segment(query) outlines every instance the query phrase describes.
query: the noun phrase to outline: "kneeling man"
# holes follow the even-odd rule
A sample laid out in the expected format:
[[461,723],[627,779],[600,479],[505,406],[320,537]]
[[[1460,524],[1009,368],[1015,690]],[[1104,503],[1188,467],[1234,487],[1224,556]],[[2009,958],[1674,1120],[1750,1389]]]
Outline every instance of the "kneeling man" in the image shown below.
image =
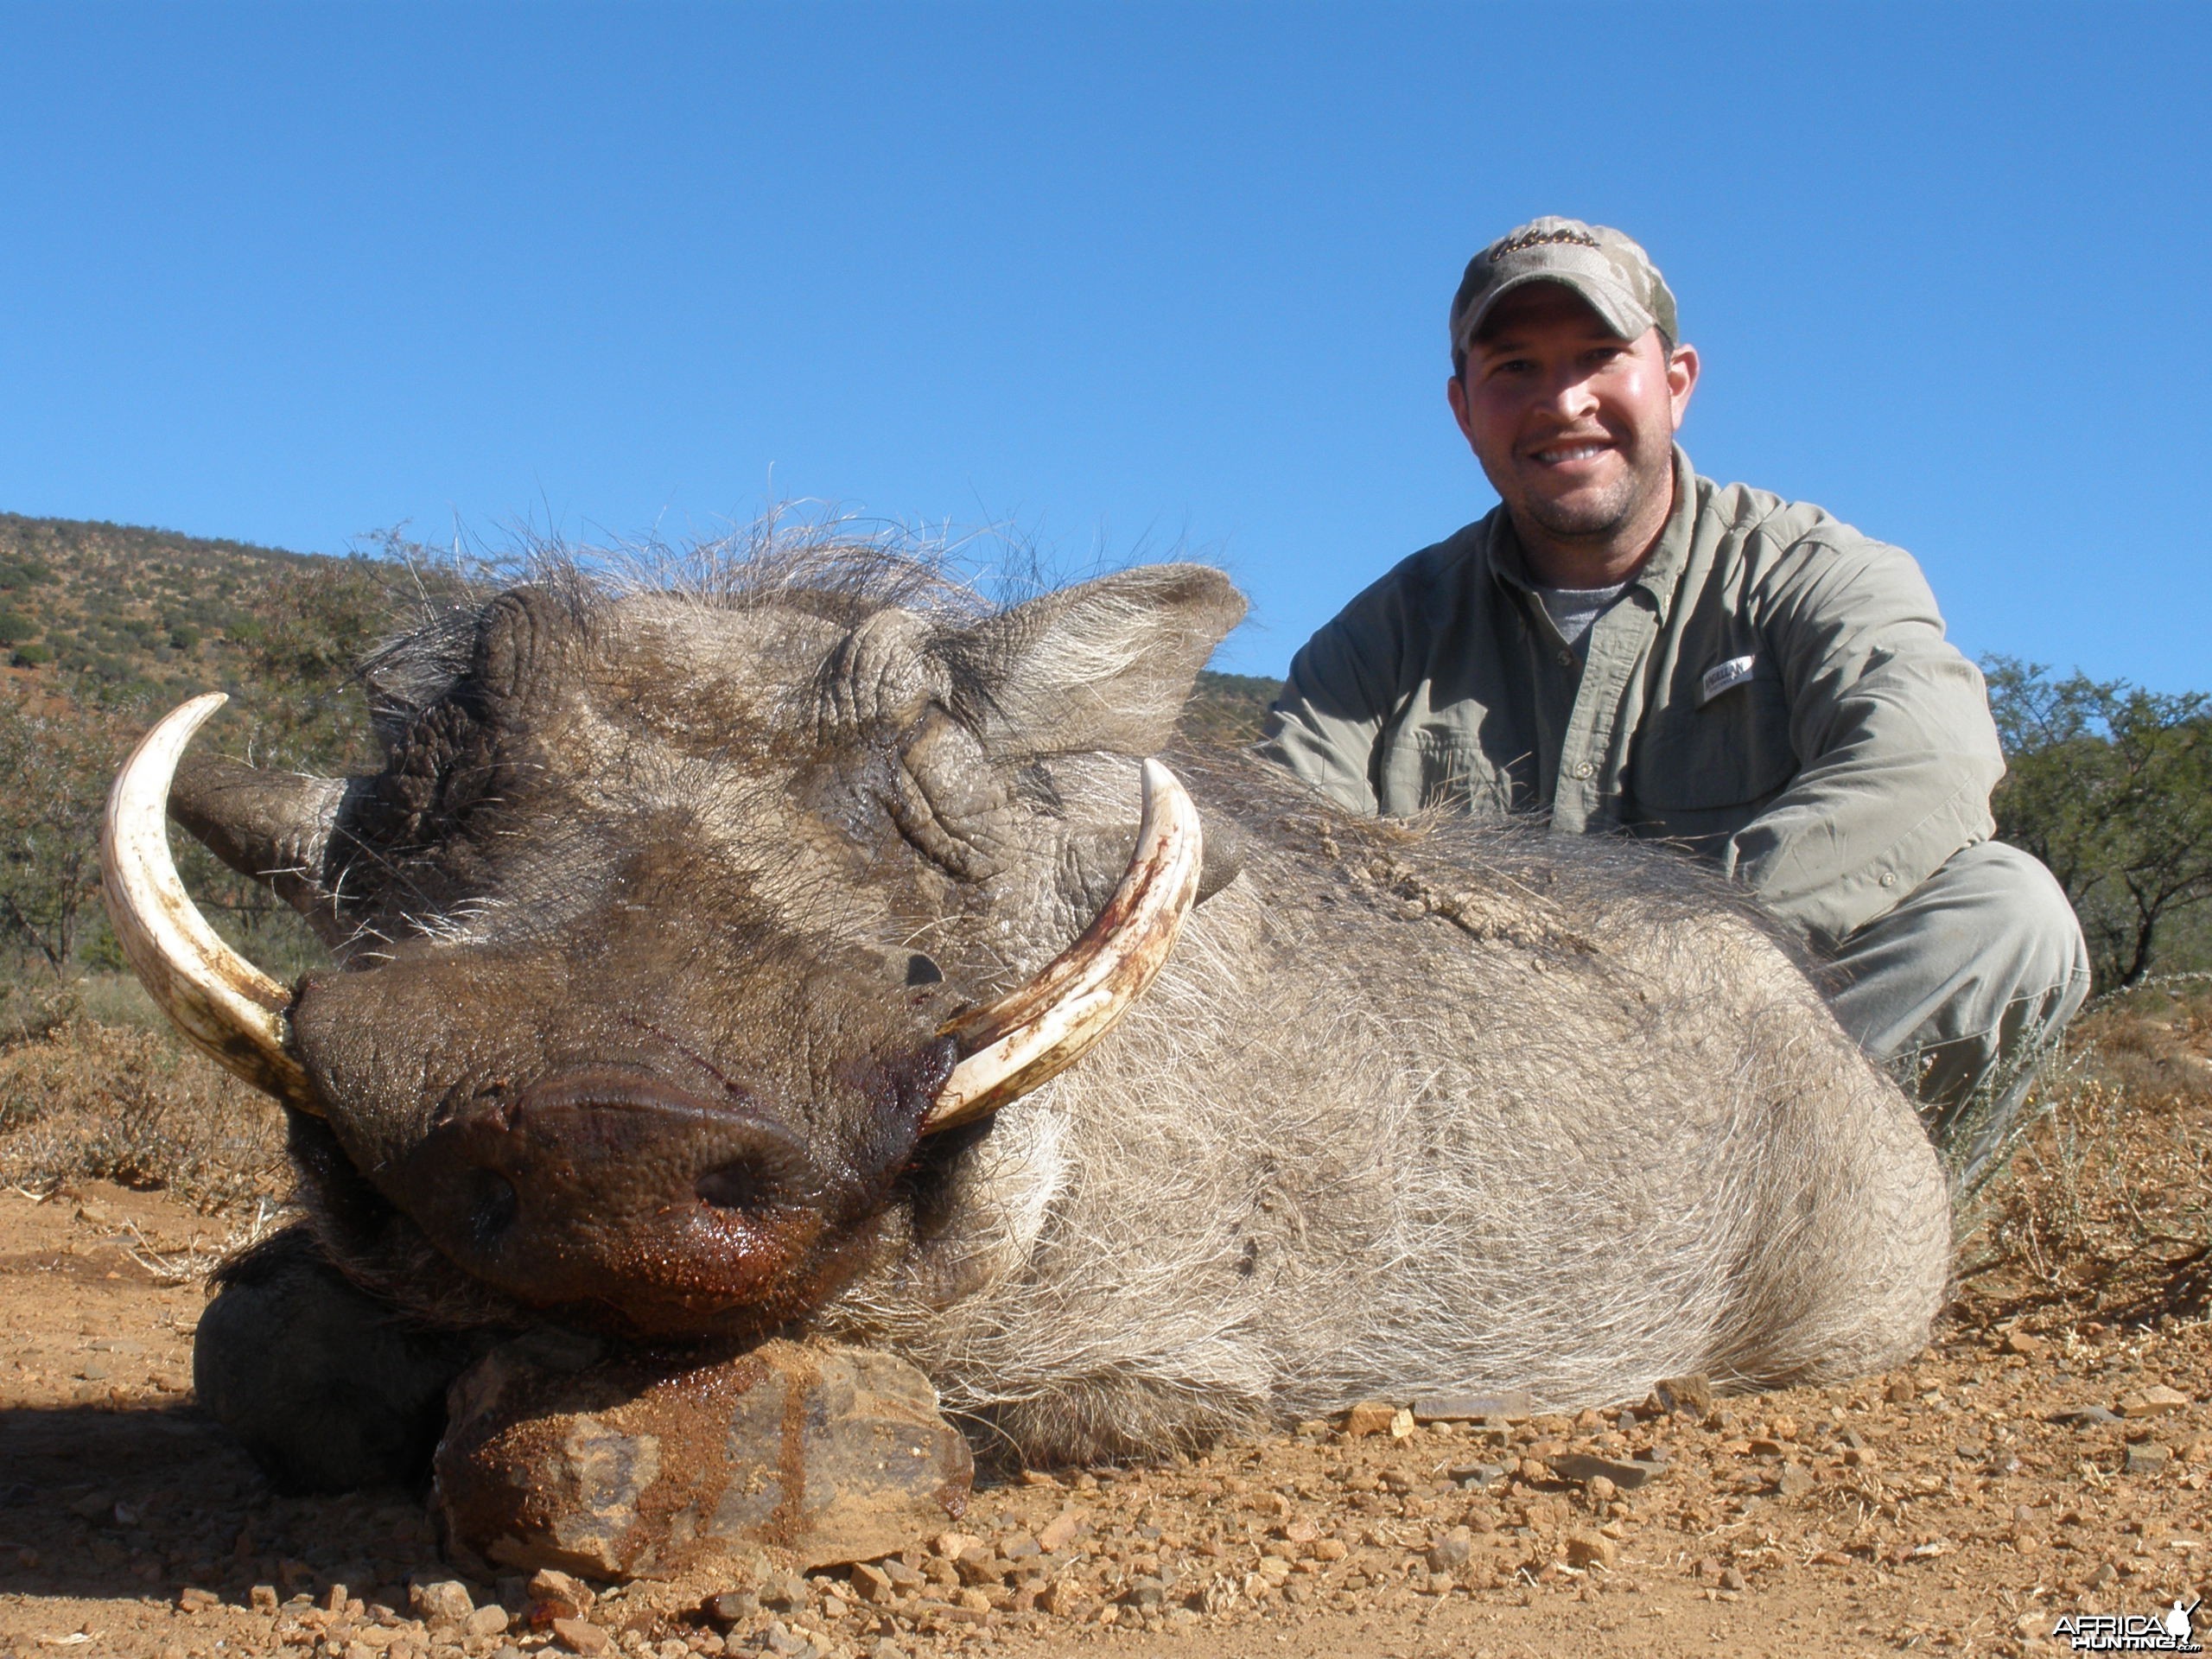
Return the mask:
[[1993,840],[1989,794],[2005,769],[1980,673],[1954,646],[1916,561],[1810,505],[1700,477],[1675,442],[1700,372],[1697,353],[1680,340],[1675,298],[1640,246],[1618,231],[1548,217],[1510,232],[1472,259],[1450,308],[1451,410],[1503,504],[1484,518],[1408,559],[1358,596],[1298,652],[1262,749],[1352,810],[1401,816],[1437,806],[1547,813],[1555,833],[1624,832],[1675,841],[1716,861],[1836,963],[1831,1003],[1844,1027],[1916,1091],[1931,1133],[1962,1179],[1973,1182],[2002,1147],[2034,1067],[2088,992],[2087,949],[2063,890],[2032,856]]

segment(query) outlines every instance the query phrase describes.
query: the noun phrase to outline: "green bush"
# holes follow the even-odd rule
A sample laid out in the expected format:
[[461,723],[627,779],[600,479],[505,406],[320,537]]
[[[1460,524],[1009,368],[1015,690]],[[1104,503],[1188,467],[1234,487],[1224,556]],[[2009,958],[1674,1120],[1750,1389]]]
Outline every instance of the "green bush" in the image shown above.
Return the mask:
[[0,610],[0,645],[13,646],[35,638],[41,631],[38,624],[27,615],[13,610]]
[[11,662],[15,666],[34,668],[45,665],[53,660],[54,653],[47,645],[34,642],[17,645],[11,655]]

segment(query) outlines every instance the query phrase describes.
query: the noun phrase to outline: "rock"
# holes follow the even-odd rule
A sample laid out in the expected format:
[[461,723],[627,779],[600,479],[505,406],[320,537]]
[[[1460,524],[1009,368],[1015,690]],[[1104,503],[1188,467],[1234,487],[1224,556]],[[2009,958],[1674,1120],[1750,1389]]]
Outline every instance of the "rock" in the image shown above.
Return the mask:
[[1140,1575],[1132,1580],[1123,1592],[1122,1599],[1126,1604],[1141,1609],[1158,1609],[1165,1600],[1166,1588],[1160,1579],[1150,1575]]
[[1815,1476],[1808,1467],[1792,1461],[1783,1463],[1777,1473],[1776,1489],[1778,1495],[1786,1498],[1800,1497],[1811,1491],[1815,1484]]
[[709,1619],[724,1625],[733,1625],[750,1620],[760,1611],[760,1601],[757,1592],[747,1589],[721,1592],[705,1599],[702,1610]]
[[2015,1330],[2006,1333],[1999,1345],[1999,1351],[2006,1354],[2031,1357],[2039,1357],[2047,1351],[2049,1344],[2046,1339]]
[[1721,1590],[1741,1592],[1748,1587],[1746,1580],[1739,1570],[1732,1567],[1727,1567],[1719,1574],[1718,1586]]
[[526,1594],[544,1618],[576,1618],[588,1611],[595,1599],[592,1591],[568,1573],[556,1569],[543,1569],[534,1573],[526,1585]]
[[524,1336],[493,1350],[457,1378],[449,1395],[449,1426],[435,1455],[436,1503],[457,1555],[523,1569],[548,1567],[610,1579],[671,1575],[779,1550],[808,1568],[880,1557],[928,1535],[965,1510],[973,1466],[966,1440],[938,1414],[934,1389],[918,1371],[892,1356],[865,1350],[777,1340],[719,1359],[638,1351],[588,1358]]
[[457,1624],[466,1621],[475,1610],[474,1600],[465,1586],[454,1580],[426,1580],[416,1579],[409,1586],[409,1605],[410,1612],[427,1624]]
[[880,1568],[868,1563],[856,1563],[851,1568],[851,1583],[863,1602],[875,1605],[884,1605],[896,1599],[899,1589]]
[[1518,1422],[1527,1421],[1533,1412],[1533,1398],[1523,1391],[1512,1390],[1489,1394],[1439,1394],[1418,1396],[1410,1403],[1411,1414],[1417,1423],[1485,1421]]
[[510,1622],[508,1612],[497,1605],[486,1605],[473,1611],[462,1624],[467,1635],[473,1637],[486,1637],[503,1634],[507,1630]]
[[1916,1390],[1909,1378],[1897,1378],[1888,1383],[1884,1393],[1885,1399],[1891,1404],[1910,1404],[1916,1398]]
[[2123,1418],[2137,1419],[2162,1414],[2185,1408],[2192,1403],[2190,1396],[2164,1385],[2153,1385],[2122,1399],[2119,1403],[2119,1412]]
[[1083,1530],[1086,1523],[1081,1510],[1071,1509],[1064,1510],[1046,1525],[1038,1535],[1037,1542],[1042,1550],[1048,1553],[1056,1553],[1075,1540]]
[[1599,1566],[1610,1569],[1616,1566],[1618,1559],[1618,1547],[1613,1540],[1595,1533],[1580,1533],[1568,1535],[1566,1542],[1567,1565],[1581,1568]]
[[180,1611],[188,1614],[198,1613],[220,1605],[220,1598],[213,1592],[196,1586],[185,1586],[180,1592],[176,1601]]
[[267,1584],[256,1584],[251,1587],[249,1594],[250,1606],[257,1613],[273,1615],[278,1609],[280,1603],[276,1586]]
[[606,1631],[587,1620],[572,1618],[556,1618],[550,1624],[554,1637],[575,1653],[588,1659],[608,1649],[613,1645],[612,1639]]
[[789,1612],[803,1611],[810,1603],[810,1590],[804,1580],[797,1573],[785,1572],[772,1574],[761,1586],[759,1592],[759,1600],[761,1605],[773,1611]]
[[1454,1573],[1467,1562],[1472,1554],[1473,1533],[1466,1526],[1455,1526],[1433,1541],[1426,1554],[1426,1561],[1432,1573],[1444,1574]]
[[2122,1421],[2118,1414],[2101,1406],[2093,1405],[2067,1409],[2052,1414],[2048,1421],[2056,1425],[2079,1428],[2113,1425]]
[[1586,1483],[1587,1496],[1594,1505],[1604,1505],[1611,1503],[1618,1496],[1619,1487],[1608,1477],[1601,1474],[1591,1477]]
[[1665,1472],[1666,1465],[1660,1462],[1606,1458],[1586,1452],[1568,1452],[1551,1459],[1550,1471],[1560,1479],[1583,1484],[1601,1478],[1610,1481],[1618,1491],[1635,1491]]
[[1662,1414],[1678,1414],[1700,1418],[1713,1408],[1713,1394],[1709,1378],[1703,1373],[1694,1373],[1681,1376],[1663,1379],[1653,1387],[1651,1399]]
[[1478,1490],[1490,1486],[1504,1478],[1509,1471],[1503,1464],[1487,1463],[1453,1464],[1446,1471],[1448,1478],[1463,1488]]
[[2126,1449],[2124,1471],[2130,1474],[2153,1474],[2164,1471],[2172,1464],[2172,1453],[2170,1448],[2156,1442],[2146,1441],[2129,1445]]
[[1394,1440],[1405,1440],[1415,1431],[1416,1424],[1410,1409],[1401,1409],[1394,1413],[1389,1427],[1389,1433]]
[[1342,1428],[1347,1438],[1356,1439],[1389,1432],[1397,1414],[1397,1408],[1383,1402],[1368,1402],[1352,1407],[1345,1414]]

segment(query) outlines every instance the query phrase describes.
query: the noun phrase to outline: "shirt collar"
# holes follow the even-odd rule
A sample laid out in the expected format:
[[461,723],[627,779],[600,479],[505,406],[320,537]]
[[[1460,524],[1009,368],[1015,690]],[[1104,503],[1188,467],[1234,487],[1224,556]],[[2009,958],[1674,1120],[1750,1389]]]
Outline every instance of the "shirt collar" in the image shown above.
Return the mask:
[[[1686,453],[1679,444],[1673,446],[1674,494],[1669,516],[1653,549],[1628,585],[1644,588],[1651,597],[1663,624],[1693,542],[1698,511],[1697,478]],[[1500,579],[1527,594],[1538,587],[1527,566],[1525,553],[1507,510],[1502,505],[1491,513],[1488,548],[1491,569]]]

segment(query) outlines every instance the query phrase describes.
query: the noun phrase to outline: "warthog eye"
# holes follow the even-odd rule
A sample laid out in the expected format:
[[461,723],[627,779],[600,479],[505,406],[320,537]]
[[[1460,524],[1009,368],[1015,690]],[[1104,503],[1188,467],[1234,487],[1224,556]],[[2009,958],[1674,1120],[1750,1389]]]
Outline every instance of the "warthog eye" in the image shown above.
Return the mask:
[[904,983],[910,988],[941,982],[945,977],[939,965],[930,956],[918,952],[907,956]]

